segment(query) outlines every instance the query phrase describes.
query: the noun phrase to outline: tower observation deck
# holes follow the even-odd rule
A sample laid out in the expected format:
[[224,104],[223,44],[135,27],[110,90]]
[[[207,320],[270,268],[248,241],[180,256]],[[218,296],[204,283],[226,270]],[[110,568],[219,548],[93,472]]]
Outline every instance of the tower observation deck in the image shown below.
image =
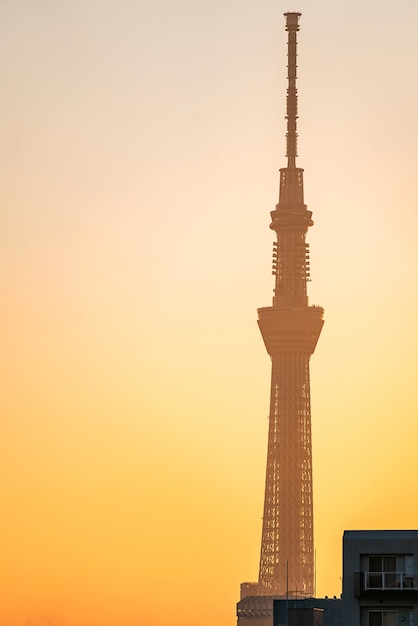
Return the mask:
[[309,360],[315,349],[323,324],[323,308],[308,305],[307,284],[309,280],[309,247],[306,241],[307,229],[313,225],[312,214],[304,203],[303,169],[296,167],[297,147],[297,36],[300,13],[285,13],[288,45],[287,134],[287,167],[280,169],[280,189],[279,202],[271,213],[271,228],[276,234],[277,240],[273,245],[273,270],[275,285],[272,306],[258,309],[258,324],[272,364],[267,463],[259,575],[257,590],[257,596],[272,595],[276,596],[305,597],[314,595],[314,565],[311,420]]

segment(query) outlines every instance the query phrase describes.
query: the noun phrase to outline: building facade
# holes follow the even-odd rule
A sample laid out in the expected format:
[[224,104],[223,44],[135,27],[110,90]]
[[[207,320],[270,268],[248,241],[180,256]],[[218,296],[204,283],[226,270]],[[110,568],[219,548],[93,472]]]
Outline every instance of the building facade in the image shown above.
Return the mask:
[[379,531],[345,531],[343,541],[343,590],[342,599],[344,607],[345,626],[418,626],[418,530],[381,530]]

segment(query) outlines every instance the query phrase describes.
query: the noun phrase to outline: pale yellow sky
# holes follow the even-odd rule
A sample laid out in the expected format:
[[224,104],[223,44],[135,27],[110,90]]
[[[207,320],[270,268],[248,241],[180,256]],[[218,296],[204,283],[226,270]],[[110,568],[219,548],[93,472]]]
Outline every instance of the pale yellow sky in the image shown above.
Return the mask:
[[309,233],[311,265],[310,301],[325,307],[325,326],[311,363],[317,595],[341,593],[341,539],[344,528],[417,528],[418,514],[415,492],[418,397],[416,379],[418,284],[417,246],[418,162],[417,4],[413,1],[300,2],[296,7],[277,1],[216,0],[205,4],[188,1],[144,3],[126,0],[2,1],[0,8],[0,123],[2,323],[0,491],[3,511],[0,550],[2,556],[0,626],[97,625],[195,626],[197,615],[202,626],[233,624],[240,582],[257,578],[267,435],[270,366],[256,322],[256,308],[270,305],[272,296],[270,212],[278,200],[278,169],[284,165],[286,46],[283,11],[302,11],[299,45],[299,165],[305,168],[305,199],[316,223]]

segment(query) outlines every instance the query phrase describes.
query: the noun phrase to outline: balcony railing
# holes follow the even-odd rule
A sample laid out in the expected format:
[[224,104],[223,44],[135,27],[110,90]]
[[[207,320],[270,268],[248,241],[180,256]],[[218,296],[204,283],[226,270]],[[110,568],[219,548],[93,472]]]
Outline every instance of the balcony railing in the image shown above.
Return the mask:
[[405,591],[418,590],[418,573],[390,572],[364,572],[363,585],[364,583],[363,591],[393,591],[398,590]]

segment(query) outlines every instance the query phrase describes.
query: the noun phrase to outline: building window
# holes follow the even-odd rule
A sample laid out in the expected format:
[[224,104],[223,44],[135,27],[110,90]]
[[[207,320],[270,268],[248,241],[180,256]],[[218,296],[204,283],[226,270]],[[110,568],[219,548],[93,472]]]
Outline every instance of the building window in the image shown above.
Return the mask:
[[369,556],[369,570],[368,587],[370,588],[381,589],[387,587],[395,586],[396,580],[396,556],[373,556]]
[[369,617],[368,626],[397,626],[397,611],[369,611]]

